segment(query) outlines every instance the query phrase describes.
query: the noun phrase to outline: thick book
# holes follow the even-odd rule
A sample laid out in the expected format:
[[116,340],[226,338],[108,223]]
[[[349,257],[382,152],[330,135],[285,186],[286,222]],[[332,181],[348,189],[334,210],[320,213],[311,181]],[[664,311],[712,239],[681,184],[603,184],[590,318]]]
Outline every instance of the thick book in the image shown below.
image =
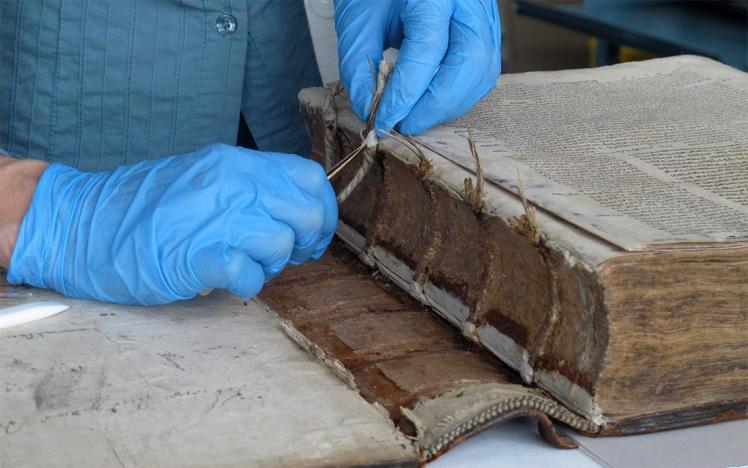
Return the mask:
[[[528,388],[536,388],[588,423],[585,432],[608,435],[644,432],[744,418],[748,407],[748,74],[702,57],[684,56],[592,69],[503,75],[497,87],[464,117],[416,136],[381,136],[371,164],[361,156],[333,179],[337,190],[348,195],[340,204],[339,236],[358,257],[456,327],[464,336],[514,370]],[[313,157],[329,168],[362,145],[364,124],[352,111],[344,92],[331,88],[313,88],[300,92],[301,110],[306,114],[314,142]],[[303,305],[315,291],[309,290],[293,311],[276,299],[274,307],[305,331],[306,347],[325,350],[326,359],[344,373],[346,359],[338,359],[347,331],[338,323],[315,326],[316,317]],[[369,401],[386,400],[382,383],[375,386]],[[347,287],[342,283],[325,293],[332,299]],[[429,331],[413,324],[415,336]],[[271,285],[269,295],[285,294]],[[445,368],[460,367],[456,357]],[[424,372],[422,386],[431,378]]]

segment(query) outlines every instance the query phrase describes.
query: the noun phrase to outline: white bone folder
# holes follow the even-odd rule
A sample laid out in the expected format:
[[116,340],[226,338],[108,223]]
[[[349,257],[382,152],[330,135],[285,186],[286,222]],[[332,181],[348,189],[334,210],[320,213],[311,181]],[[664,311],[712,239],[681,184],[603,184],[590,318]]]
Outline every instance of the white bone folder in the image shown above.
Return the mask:
[[67,305],[53,301],[38,301],[19,304],[6,308],[0,308],[0,329],[7,328],[46,318],[61,312],[69,308]]

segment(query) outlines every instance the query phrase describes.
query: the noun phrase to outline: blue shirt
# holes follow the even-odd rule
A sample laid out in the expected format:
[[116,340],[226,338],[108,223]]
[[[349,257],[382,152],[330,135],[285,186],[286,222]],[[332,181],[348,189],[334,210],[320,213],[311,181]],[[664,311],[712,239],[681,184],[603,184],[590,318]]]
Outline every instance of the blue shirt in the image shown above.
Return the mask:
[[302,0],[5,0],[0,2],[0,145],[14,155],[60,162],[89,171],[108,170],[120,165],[190,151],[209,142],[235,143],[241,111],[260,150],[307,154],[309,139],[299,113],[297,94],[302,87],[319,86],[320,80]]

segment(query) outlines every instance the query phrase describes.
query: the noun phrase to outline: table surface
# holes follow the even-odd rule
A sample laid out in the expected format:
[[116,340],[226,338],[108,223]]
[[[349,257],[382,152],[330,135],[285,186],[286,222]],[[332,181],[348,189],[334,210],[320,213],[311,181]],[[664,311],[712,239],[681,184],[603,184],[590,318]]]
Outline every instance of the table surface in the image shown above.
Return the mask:
[[550,466],[557,468],[582,468],[595,467],[638,468],[644,466],[695,468],[742,466],[748,465],[748,421],[744,420],[636,436],[599,438],[582,437],[573,432],[567,431],[581,445],[579,450],[561,450],[550,447],[541,440],[536,431],[534,421],[527,419],[518,419],[492,428],[468,440],[430,464],[430,468],[484,467],[499,466],[505,467]]
[[588,0],[579,4],[549,4],[534,0],[515,0],[518,13],[571,29],[619,44],[629,45],[661,55],[696,54],[713,58],[740,69],[748,70],[748,18],[732,11],[720,8],[706,2],[678,2],[658,0]]

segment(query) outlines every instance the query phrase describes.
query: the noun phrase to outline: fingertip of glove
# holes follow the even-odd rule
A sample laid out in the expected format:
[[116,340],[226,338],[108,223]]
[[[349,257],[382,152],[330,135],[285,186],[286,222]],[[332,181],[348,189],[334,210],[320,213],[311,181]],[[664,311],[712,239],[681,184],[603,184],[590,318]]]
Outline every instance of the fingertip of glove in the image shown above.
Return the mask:
[[366,112],[366,116],[368,117],[376,88],[376,73],[377,65],[383,60],[381,55],[374,57],[370,57],[357,73],[356,79],[352,80],[350,90],[351,98],[359,101]]
[[370,111],[371,105],[371,99],[369,98],[355,97],[355,99],[351,93],[351,101],[354,111],[359,118],[364,121],[368,120],[368,115]]
[[375,127],[380,136],[387,133],[392,131],[396,123],[390,122],[389,120],[376,118],[375,121]]
[[246,301],[251,299],[259,294],[263,288],[263,284],[256,284],[258,285],[245,286],[241,288],[229,289],[229,292],[241,300]]
[[292,256],[289,260],[288,264],[295,266],[301,265],[306,261],[312,256],[313,252],[312,253],[308,247],[307,249],[296,252]]
[[323,243],[320,244],[316,250],[315,248],[315,250],[310,257],[311,258],[315,260],[320,260],[322,256],[323,256],[330,244],[333,236],[329,236],[331,237]]
[[283,270],[285,269],[288,264],[291,264],[291,259],[289,258],[288,260],[284,261],[282,265],[275,266],[268,268],[263,268],[264,276],[264,283],[268,282],[280,275]]
[[406,135],[417,135],[421,133],[431,127],[435,125],[436,123],[425,122],[421,119],[408,116],[402,121],[400,123],[398,127],[401,134]]

